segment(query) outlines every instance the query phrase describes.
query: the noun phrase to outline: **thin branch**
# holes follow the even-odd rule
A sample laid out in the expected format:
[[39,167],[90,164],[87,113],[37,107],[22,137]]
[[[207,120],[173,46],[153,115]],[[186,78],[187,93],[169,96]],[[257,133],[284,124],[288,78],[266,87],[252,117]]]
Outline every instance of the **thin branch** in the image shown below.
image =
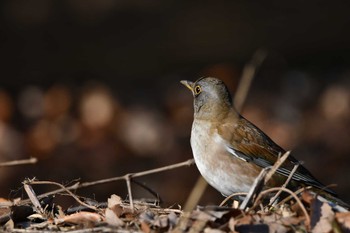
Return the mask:
[[35,209],[37,213],[43,214],[44,212],[43,208],[42,208],[38,199],[32,187],[32,186],[29,185],[31,181],[25,181],[24,184],[24,188]]
[[286,161],[290,154],[290,151],[285,152],[279,159],[278,157],[278,159],[272,167],[270,171],[266,174],[265,179],[265,186],[272,177],[281,165]]
[[245,101],[252,82],[252,81],[261,65],[265,59],[267,55],[266,51],[262,49],[258,49],[254,54],[251,60],[248,64],[245,65],[239,84],[234,97],[234,105],[239,113],[241,111]]
[[262,189],[268,182],[272,177],[278,169],[284,162],[288,157],[290,155],[290,151],[288,151],[279,158],[278,159],[272,167],[266,167],[262,169],[258,177],[255,179],[253,184],[248,194],[244,200],[241,204],[239,208],[243,210],[248,207],[248,205],[251,201],[256,195],[256,194],[260,193]]
[[130,180],[131,179],[130,176],[132,175],[127,175],[125,176],[127,187],[129,198],[131,210],[133,213],[134,209],[134,205],[133,200],[131,187]]
[[194,209],[204,192],[207,186],[207,182],[205,180],[202,176],[199,176],[195,185],[186,201],[184,208],[184,211],[190,211]]
[[[162,167],[154,169],[144,171],[136,173],[132,173],[121,176],[104,179],[99,180],[91,182],[77,183],[74,184],[70,186],[66,187],[62,185],[62,188],[41,194],[37,196],[39,200],[40,199],[47,196],[52,195],[70,190],[74,190],[102,184],[113,182],[121,180],[126,180],[126,176],[130,176],[130,178],[134,177],[138,177],[152,174],[170,170],[186,166],[191,166],[194,162],[193,158],[188,160],[183,162],[182,162]],[[26,199],[21,201],[17,204],[26,204],[30,203],[30,199]]]
[[248,207],[248,205],[258,192],[259,194],[260,192],[264,186],[264,181],[267,174],[271,167],[265,167],[265,168],[261,170],[260,174],[256,178],[247,195],[239,207],[239,209],[244,210]]
[[98,209],[94,206],[89,205],[83,202],[74,194],[63,185],[59,183],[50,181],[28,181],[27,183],[34,185],[39,185],[46,184],[53,185],[61,187],[61,189],[68,193],[71,197],[72,197],[80,204],[88,208],[95,210],[97,210]]
[[[294,192],[297,196],[298,195],[303,192],[307,190],[309,190],[313,188],[312,186],[306,186],[308,187],[303,187]],[[278,203],[276,206],[281,205],[292,199],[294,197],[289,196],[287,197]]]
[[[293,168],[287,179],[283,185],[281,186],[284,188],[286,188],[293,176],[293,175],[296,171],[300,164],[296,164]],[[270,201],[269,205],[271,205],[276,201],[280,194],[281,194],[282,190],[279,190],[275,195],[275,196],[270,199]]]
[[142,183],[134,179],[131,179],[130,181],[135,184],[139,186],[147,191],[151,194],[157,199],[157,204],[155,205],[158,205],[163,202],[162,198],[160,196],[157,192],[153,190],[144,183]]
[[296,201],[300,207],[304,214],[306,219],[306,225],[309,226],[310,226],[310,216],[309,216],[305,207],[301,201],[298,197],[296,193],[295,193],[289,189],[282,187],[274,187],[269,189],[268,189],[261,192],[256,199],[254,204],[251,209],[251,210],[255,208],[260,200],[261,200],[263,196],[269,193],[274,192],[281,190],[290,194]]
[[246,196],[249,194],[246,192],[237,192],[239,193],[234,193],[229,196],[228,196],[221,202],[219,206],[221,207],[222,206],[229,200],[236,196],[242,196],[242,195]]
[[178,209],[166,208],[162,209],[156,208],[150,208],[150,210],[160,213],[164,213],[167,214],[173,212],[178,214],[182,214],[183,212],[182,210]]
[[14,166],[28,164],[33,164],[37,163],[37,158],[29,158],[31,159],[17,160],[5,162],[0,163],[0,167]]

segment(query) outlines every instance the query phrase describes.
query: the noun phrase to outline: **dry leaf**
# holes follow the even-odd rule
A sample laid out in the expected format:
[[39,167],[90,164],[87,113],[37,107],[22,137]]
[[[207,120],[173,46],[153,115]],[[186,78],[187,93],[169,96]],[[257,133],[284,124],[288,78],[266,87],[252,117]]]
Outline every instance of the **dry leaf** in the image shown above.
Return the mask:
[[145,223],[147,222],[141,221],[141,225],[140,223],[141,227],[140,225],[142,231],[145,233],[150,233],[151,232],[151,228],[150,228],[149,224]]
[[314,233],[325,232],[323,233],[331,232],[332,230],[332,224],[334,220],[335,216],[334,211],[333,213],[331,206],[327,203],[319,202],[316,198],[312,205],[311,221],[312,231]]
[[350,230],[350,212],[340,212],[335,214],[336,219],[346,230]]
[[237,227],[239,225],[251,224],[252,222],[252,216],[250,215],[246,215],[238,219],[234,219],[234,223]]
[[179,218],[174,212],[170,212],[168,215],[168,219],[170,227],[174,227],[178,222]]
[[108,203],[108,208],[112,208],[117,205],[121,205],[122,203],[122,199],[117,195],[113,194],[109,199],[108,197],[107,205]]
[[57,224],[64,223],[71,223],[76,224],[89,225],[94,224],[100,222],[102,220],[100,215],[96,213],[95,213],[83,211],[80,212],[65,216],[63,218],[59,218],[55,219],[55,223]]
[[213,216],[206,212],[202,211],[193,211],[191,214],[191,218],[194,219],[204,221],[215,221],[217,218],[214,216]]
[[167,228],[168,226],[168,216],[166,215],[160,215],[156,217],[153,223],[153,225],[158,227],[161,228]]
[[281,219],[283,218],[279,215],[275,214],[272,214],[268,215],[263,215],[262,218],[263,222],[267,224],[269,226],[270,232],[281,233],[285,233],[289,231],[290,229],[283,225]]
[[118,196],[114,194],[109,198],[108,199],[108,209],[112,210],[117,217],[119,218],[123,213],[123,207],[121,206],[122,202],[121,198]]
[[207,228],[204,229],[204,233],[226,233],[224,231],[217,229],[207,227]]
[[302,191],[301,197],[300,197],[302,201],[303,201],[308,204],[311,205],[314,199],[315,199],[315,195],[308,191],[304,191],[303,193]]
[[289,216],[291,217],[283,217],[281,220],[281,224],[288,226],[294,225],[298,225],[302,223],[304,220],[305,222],[305,218],[304,216],[300,217],[295,217]]
[[7,221],[3,228],[3,230],[7,231],[8,232],[12,232],[14,228],[14,223],[12,219],[8,220],[10,221]]
[[46,217],[41,214],[34,213],[34,214],[28,216],[27,218],[30,220],[40,219],[41,220],[46,220]]
[[59,205],[57,205],[56,208],[57,209],[56,218],[61,218],[65,217],[65,215],[63,211],[61,206]]
[[107,203],[108,207],[107,209],[106,207],[105,214],[106,221],[109,225],[116,226],[123,226],[124,224],[124,222],[119,218],[123,213],[123,207],[121,207],[122,201],[120,197],[114,194],[108,199]]
[[228,223],[228,226],[231,232],[236,233],[235,228],[235,219],[232,217],[231,217]]
[[118,217],[114,211],[108,208],[105,211],[105,217],[106,221],[109,225],[116,226],[123,226],[124,224],[124,222]]

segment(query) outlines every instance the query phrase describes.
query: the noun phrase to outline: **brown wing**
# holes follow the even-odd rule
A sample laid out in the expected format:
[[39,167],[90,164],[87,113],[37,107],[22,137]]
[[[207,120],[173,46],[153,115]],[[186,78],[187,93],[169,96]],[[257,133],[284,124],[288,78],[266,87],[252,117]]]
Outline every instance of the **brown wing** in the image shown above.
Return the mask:
[[[228,122],[218,127],[219,131],[218,132],[227,143],[227,150],[235,156],[248,162],[254,163],[258,166],[263,167],[271,166],[275,163],[279,156],[283,155],[285,151],[268,137],[266,134],[253,124],[241,116],[234,122]],[[287,161],[277,170],[277,173],[288,177],[291,171],[296,164],[299,164],[297,171],[293,175],[292,179],[296,181],[322,189],[332,194],[336,194],[333,191],[328,189],[321,183],[305,168],[293,157],[289,156]]]

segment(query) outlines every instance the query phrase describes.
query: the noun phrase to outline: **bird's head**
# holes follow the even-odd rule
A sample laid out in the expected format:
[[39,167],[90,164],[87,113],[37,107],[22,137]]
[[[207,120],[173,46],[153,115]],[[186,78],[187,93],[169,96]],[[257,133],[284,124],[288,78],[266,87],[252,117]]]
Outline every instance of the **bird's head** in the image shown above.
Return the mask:
[[210,77],[203,77],[194,82],[184,80],[180,82],[187,87],[192,93],[194,98],[194,113],[195,117],[203,119],[213,119],[217,118],[222,117],[230,111],[232,107],[232,98],[229,91],[224,82],[216,78]]

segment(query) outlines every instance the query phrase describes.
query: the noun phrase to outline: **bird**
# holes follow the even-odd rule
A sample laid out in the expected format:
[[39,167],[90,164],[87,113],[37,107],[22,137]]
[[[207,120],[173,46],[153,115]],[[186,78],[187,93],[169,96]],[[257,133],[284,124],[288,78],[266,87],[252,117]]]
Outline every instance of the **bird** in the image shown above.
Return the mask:
[[[189,89],[193,93],[194,118],[192,126],[190,142],[195,163],[200,173],[209,184],[225,196],[240,192],[248,192],[263,168],[273,166],[280,156],[287,152],[276,143],[260,129],[237,112],[233,105],[233,101],[229,90],[222,80],[212,77],[203,77],[194,82],[182,79],[181,83]],[[269,187],[276,187],[284,184],[294,167],[298,165],[297,170],[293,173],[288,187],[292,189],[296,189],[301,187],[310,186],[317,190],[324,192],[331,196],[336,198],[336,193],[317,180],[296,158],[290,155],[287,159],[277,170],[266,186]]]

